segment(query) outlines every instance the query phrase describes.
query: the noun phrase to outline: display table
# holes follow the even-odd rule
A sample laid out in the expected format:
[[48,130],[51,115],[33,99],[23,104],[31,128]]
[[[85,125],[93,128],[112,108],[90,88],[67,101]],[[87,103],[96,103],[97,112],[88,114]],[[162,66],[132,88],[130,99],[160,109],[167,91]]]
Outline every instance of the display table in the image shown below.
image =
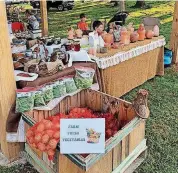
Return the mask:
[[95,60],[98,65],[100,69],[102,84],[102,91],[113,96],[120,97],[134,88],[142,84],[156,75],[164,75],[164,52],[165,38],[162,36],[151,38],[143,41],[135,42],[137,43],[132,43],[127,46],[120,47],[119,49],[111,49],[108,53],[104,54],[98,54],[95,56],[90,57]]

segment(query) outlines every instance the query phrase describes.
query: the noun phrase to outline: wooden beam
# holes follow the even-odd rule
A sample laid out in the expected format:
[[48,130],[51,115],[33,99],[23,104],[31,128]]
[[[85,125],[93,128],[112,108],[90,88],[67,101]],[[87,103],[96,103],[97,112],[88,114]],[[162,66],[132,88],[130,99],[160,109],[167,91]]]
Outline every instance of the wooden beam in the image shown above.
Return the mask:
[[0,17],[1,21],[0,28],[0,132],[0,136],[1,150],[5,156],[9,159],[13,159],[17,157],[19,153],[20,149],[20,145],[17,143],[8,143],[6,140],[6,122],[8,115],[10,109],[15,100],[15,93],[16,85],[14,77],[13,64],[9,37],[7,21],[6,10],[4,1],[0,1]]
[[44,36],[48,36],[48,24],[47,9],[47,4],[46,0],[40,0],[40,6],[41,14],[42,28],[42,35]]
[[175,4],[173,19],[172,25],[172,29],[170,41],[170,48],[173,52],[173,58],[172,62],[174,63],[178,63],[178,1],[176,1]]

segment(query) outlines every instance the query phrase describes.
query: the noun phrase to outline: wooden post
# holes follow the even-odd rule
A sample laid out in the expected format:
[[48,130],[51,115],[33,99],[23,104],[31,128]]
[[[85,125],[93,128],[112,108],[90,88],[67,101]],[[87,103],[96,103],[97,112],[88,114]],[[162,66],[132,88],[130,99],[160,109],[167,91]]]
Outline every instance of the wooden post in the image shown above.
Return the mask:
[[172,29],[170,41],[170,48],[173,52],[173,58],[172,62],[175,63],[177,63],[178,61],[178,1],[175,2],[174,14],[173,18]]
[[6,122],[8,115],[10,109],[15,100],[15,94],[16,84],[14,76],[13,64],[9,37],[7,21],[6,10],[4,1],[0,1],[0,17],[1,21],[0,26],[0,135],[1,149],[4,155],[9,159],[13,159],[17,157],[19,153],[20,149],[20,144],[18,143],[8,143],[6,140]]
[[44,36],[48,36],[48,24],[47,9],[47,4],[46,0],[40,0],[40,6],[41,14],[42,28],[42,35]]

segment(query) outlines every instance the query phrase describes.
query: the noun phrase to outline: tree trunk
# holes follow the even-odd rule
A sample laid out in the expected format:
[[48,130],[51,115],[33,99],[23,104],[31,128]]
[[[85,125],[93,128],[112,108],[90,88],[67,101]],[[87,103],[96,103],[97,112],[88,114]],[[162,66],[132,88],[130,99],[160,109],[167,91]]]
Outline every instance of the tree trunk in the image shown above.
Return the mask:
[[135,7],[142,8],[146,7],[145,6],[145,1],[143,0],[137,0],[136,5],[135,3]]
[[125,11],[125,0],[120,0],[120,10],[121,12]]

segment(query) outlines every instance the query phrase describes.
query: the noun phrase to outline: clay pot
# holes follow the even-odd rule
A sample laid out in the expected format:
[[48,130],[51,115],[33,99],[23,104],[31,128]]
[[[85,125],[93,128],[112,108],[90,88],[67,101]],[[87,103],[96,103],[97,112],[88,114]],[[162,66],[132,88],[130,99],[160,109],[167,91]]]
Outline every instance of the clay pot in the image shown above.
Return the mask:
[[104,35],[104,39],[103,37],[105,43],[108,44],[106,43],[111,44],[114,42],[114,38],[113,34],[108,33]]
[[130,34],[124,26],[121,31],[120,43],[126,45],[128,45],[130,42]]
[[158,25],[155,25],[153,29],[154,35],[156,37],[160,36],[159,35],[159,29]]
[[141,24],[139,27],[139,28],[137,32],[139,35],[139,39],[137,40],[142,41],[145,39],[145,35],[146,31],[144,27],[144,24]]
[[154,32],[152,30],[148,30],[148,32],[147,30],[145,35],[147,39],[152,39],[154,35]]
[[132,34],[131,32],[130,39],[131,43],[137,42],[139,38],[139,34],[137,32],[133,32]]
[[70,40],[74,39],[74,37],[75,33],[73,28],[71,28],[73,27],[69,28],[68,33],[68,39]]
[[83,34],[82,30],[78,29],[74,32],[76,33],[76,37],[78,38],[82,38],[82,34]]

